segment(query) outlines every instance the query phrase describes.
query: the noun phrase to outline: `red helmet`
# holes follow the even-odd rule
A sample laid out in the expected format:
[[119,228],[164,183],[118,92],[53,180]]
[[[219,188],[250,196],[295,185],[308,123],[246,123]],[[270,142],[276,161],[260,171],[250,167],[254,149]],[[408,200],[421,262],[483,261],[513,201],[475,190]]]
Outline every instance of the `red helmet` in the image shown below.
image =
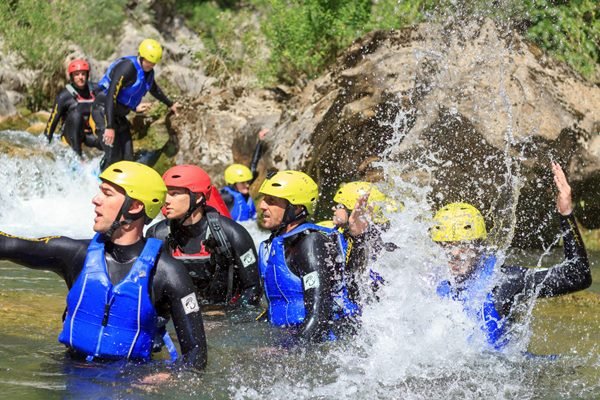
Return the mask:
[[164,173],[163,179],[167,187],[175,187],[186,188],[193,193],[202,193],[205,199],[209,200],[212,185],[209,175],[200,167],[193,165],[179,165],[171,168]]
[[85,71],[89,73],[90,69],[89,63],[86,61],[82,59],[75,59],[69,63],[68,68],[67,70],[69,75],[77,71]]

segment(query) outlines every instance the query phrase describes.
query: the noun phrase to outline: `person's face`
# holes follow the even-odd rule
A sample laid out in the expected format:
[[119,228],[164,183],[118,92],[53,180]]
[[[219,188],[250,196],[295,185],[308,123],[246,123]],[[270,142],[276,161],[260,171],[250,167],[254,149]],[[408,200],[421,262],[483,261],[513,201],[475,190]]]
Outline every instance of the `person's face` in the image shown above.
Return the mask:
[[240,193],[244,195],[248,195],[249,193],[250,184],[247,180],[246,182],[239,182],[234,185],[235,189]]
[[277,197],[269,195],[264,195],[259,204],[259,207],[262,212],[262,224],[264,228],[271,230],[275,229],[282,223],[286,208],[288,203],[287,200]]
[[140,56],[141,63],[140,63],[142,68],[144,72],[149,72],[154,68],[155,64],[141,57]]
[[188,190],[184,188],[172,187],[168,187],[165,204],[165,208],[166,212],[165,217],[168,219],[179,219],[183,217],[189,209],[190,203],[190,195]]
[[480,251],[480,246],[473,242],[447,242],[442,245],[448,258],[450,271],[457,281],[462,281],[468,278],[475,268],[479,259]]
[[348,211],[343,204],[339,203],[332,207],[333,215],[332,220],[335,225],[339,227],[344,226],[348,223],[349,215]]
[[102,182],[99,187],[99,193],[91,200],[95,207],[94,211],[96,215],[93,228],[94,232],[104,233],[108,231],[115,220],[126,198],[123,189],[109,182]]
[[80,89],[82,88],[87,84],[87,80],[88,74],[86,71],[76,71],[71,74],[71,78],[72,82],[76,87]]

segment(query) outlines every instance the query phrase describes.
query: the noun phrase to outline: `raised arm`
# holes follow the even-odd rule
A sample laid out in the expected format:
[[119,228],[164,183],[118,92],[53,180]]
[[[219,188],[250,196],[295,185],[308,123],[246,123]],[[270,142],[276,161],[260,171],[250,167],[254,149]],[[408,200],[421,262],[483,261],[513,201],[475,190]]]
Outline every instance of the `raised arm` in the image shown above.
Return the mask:
[[21,238],[0,231],[0,259],[8,260],[13,262],[33,269],[46,270],[54,272],[64,278],[69,288],[73,284],[83,265],[87,251],[89,240],[76,240],[61,236],[55,236],[43,237],[34,239],[30,238]]

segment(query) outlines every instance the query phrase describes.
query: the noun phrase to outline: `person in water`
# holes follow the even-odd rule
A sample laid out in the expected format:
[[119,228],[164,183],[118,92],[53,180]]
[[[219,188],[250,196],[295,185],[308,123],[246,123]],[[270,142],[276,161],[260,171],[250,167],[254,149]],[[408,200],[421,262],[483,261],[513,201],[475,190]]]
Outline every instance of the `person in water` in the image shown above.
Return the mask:
[[69,63],[67,70],[69,77],[69,82],[65,87],[57,96],[49,119],[43,133],[47,137],[49,144],[52,140],[55,131],[60,121],[62,124],[61,137],[80,157],[82,154],[82,144],[84,143],[89,147],[95,147],[100,148],[96,137],[93,133],[89,123],[90,114],[92,103],[95,98],[95,87],[89,80],[90,67],[88,62],[82,59],[75,59]]
[[168,250],[175,258],[182,261],[196,286],[196,290],[203,302],[209,304],[224,303],[237,306],[258,305],[261,295],[256,250],[252,238],[244,227],[222,214],[208,204],[221,204],[221,212],[228,212],[223,202],[216,201],[211,197],[219,195],[218,191],[214,190],[209,175],[200,167],[193,165],[179,165],[171,168],[164,173],[163,179],[168,189],[164,211],[166,218],[148,229],[146,235],[164,240]]
[[[348,289],[351,300],[359,303],[361,299],[361,288],[370,286],[373,293],[377,292],[380,286],[384,281],[380,274],[367,266],[374,262],[383,249],[393,251],[397,247],[392,243],[384,243],[381,238],[381,233],[389,228],[390,222],[384,215],[383,207],[395,212],[397,208],[373,183],[362,181],[355,181],[340,185],[333,199],[336,204],[332,208],[333,213],[332,220],[322,223],[338,230],[342,236],[343,242],[346,249],[346,259],[348,279]],[[367,299],[370,295],[363,293]]]
[[474,207],[466,203],[454,203],[446,205],[435,214],[431,235],[433,241],[443,246],[448,258],[452,279],[440,283],[437,289],[439,295],[462,303],[466,313],[477,322],[484,334],[487,342],[492,349],[503,350],[510,341],[510,324],[514,321],[518,304],[528,297],[552,297],[583,290],[591,285],[592,279],[586,251],[573,214],[573,206],[570,186],[560,165],[553,163],[552,168],[555,183],[558,191],[556,204],[560,219],[560,225],[563,238],[565,260],[552,268],[528,268],[517,266],[497,265],[497,258],[484,245],[487,234],[484,220],[480,212]]
[[344,276],[343,249],[329,229],[307,222],[307,219],[314,211],[318,195],[318,186],[308,175],[298,171],[281,171],[274,174],[269,174],[261,186],[259,192],[264,195],[259,204],[262,215],[262,225],[272,232],[270,238],[260,244],[259,261],[260,274],[268,304],[267,317],[272,325],[289,329],[293,337],[303,340],[317,341],[330,339],[344,333],[360,312],[358,306],[349,300]]
[[151,360],[152,342],[157,330],[157,316],[172,317],[182,355],[180,363],[203,370],[207,362],[207,347],[202,316],[192,281],[182,265],[169,254],[161,251],[163,243],[155,239],[143,240],[143,226],[158,214],[165,198],[166,188],[159,174],[145,165],[127,161],[112,164],[100,174],[99,192],[93,199],[95,216],[93,228],[96,233],[91,240],[78,240],[63,236],[55,236],[36,239],[24,239],[0,232],[0,259],[5,259],[31,268],[53,271],[64,279],[69,289],[63,327],[58,339],[67,347],[69,354],[78,359],[105,361],[119,360],[146,361]]
[[250,186],[258,176],[257,167],[259,161],[262,154],[264,139],[269,130],[265,128],[258,133],[258,139],[252,159],[251,163],[249,168],[241,164],[233,164],[226,168],[224,172],[224,178],[227,186],[221,188],[221,196],[227,205],[233,219],[239,222],[256,219],[256,209],[253,198],[250,195]]
[[121,160],[133,160],[133,146],[129,123],[127,116],[130,111],[141,113],[150,109],[152,103],[141,103],[147,92],[166,105],[173,113],[177,113],[178,103],[173,103],[163,92],[154,80],[154,67],[162,58],[163,49],[157,41],[152,39],[145,39],[140,44],[137,56],[121,57],[111,64],[98,84],[99,92],[93,105],[92,118],[97,136],[102,138],[102,144],[105,154],[100,166],[101,170],[114,163]]

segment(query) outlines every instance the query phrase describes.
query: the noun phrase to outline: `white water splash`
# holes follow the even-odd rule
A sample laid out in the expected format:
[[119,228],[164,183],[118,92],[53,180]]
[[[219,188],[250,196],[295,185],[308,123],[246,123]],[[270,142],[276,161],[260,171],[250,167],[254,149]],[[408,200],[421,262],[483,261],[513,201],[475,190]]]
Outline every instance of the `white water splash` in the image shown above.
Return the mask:
[[0,154],[0,230],[12,234],[29,237],[34,237],[57,234],[79,238],[90,238],[93,234],[92,228],[94,215],[91,200],[97,191],[98,185],[98,159],[80,161],[70,148],[56,141],[49,146],[43,136],[36,137],[25,132],[3,131],[0,135],[0,140],[14,149],[24,149],[16,155]]

